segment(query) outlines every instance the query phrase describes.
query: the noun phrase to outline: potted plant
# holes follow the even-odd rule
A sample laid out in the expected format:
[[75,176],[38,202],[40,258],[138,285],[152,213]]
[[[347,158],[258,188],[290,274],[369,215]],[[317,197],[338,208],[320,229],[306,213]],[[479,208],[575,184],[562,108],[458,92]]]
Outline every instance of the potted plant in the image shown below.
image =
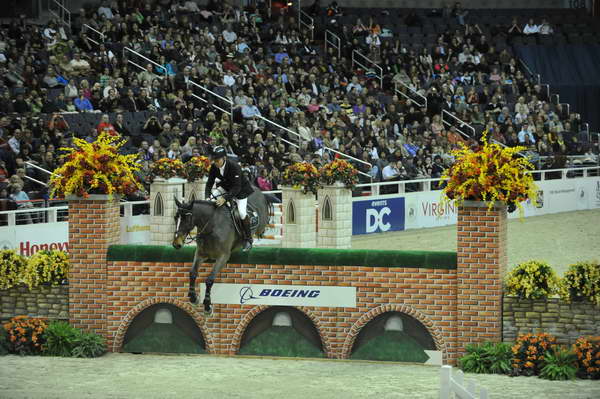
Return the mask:
[[114,132],[102,132],[94,143],[89,143],[82,139],[74,138],[74,148],[60,148],[67,153],[61,156],[65,161],[62,166],[58,167],[50,178],[51,197],[62,197],[72,195],[87,198],[91,194],[104,194],[109,196],[130,194],[142,188],[134,173],[141,167],[136,163],[137,155],[121,155],[118,150],[127,142]]
[[185,171],[184,164],[178,159],[162,158],[151,164],[150,169],[150,181],[153,182],[161,179],[168,180],[175,177],[182,177],[185,175]]
[[282,184],[285,185],[290,186],[295,189],[301,189],[305,195],[310,192],[316,195],[320,185],[320,174],[318,169],[313,165],[307,162],[299,162],[288,166],[284,171],[282,177]]
[[353,190],[358,181],[358,172],[354,166],[348,161],[340,159],[337,159],[326,164],[320,168],[319,172],[322,182],[327,185],[333,185],[337,183],[342,183],[347,189]]
[[451,152],[455,159],[455,163],[443,173],[442,178],[448,180],[442,192],[446,195],[441,201],[446,202],[454,199],[459,207],[464,201],[485,201],[490,211],[497,201],[506,203],[510,213],[517,208],[522,212],[523,210],[521,202],[529,199],[535,204],[537,188],[530,172],[534,167],[527,158],[520,156],[519,152],[524,151],[525,147],[503,147],[498,144],[488,142],[486,131],[482,138],[482,144],[475,150],[462,145],[460,149]]
[[208,174],[211,166],[210,160],[205,156],[196,156],[189,159],[184,165],[184,171],[183,176],[190,182],[194,182],[201,179]]

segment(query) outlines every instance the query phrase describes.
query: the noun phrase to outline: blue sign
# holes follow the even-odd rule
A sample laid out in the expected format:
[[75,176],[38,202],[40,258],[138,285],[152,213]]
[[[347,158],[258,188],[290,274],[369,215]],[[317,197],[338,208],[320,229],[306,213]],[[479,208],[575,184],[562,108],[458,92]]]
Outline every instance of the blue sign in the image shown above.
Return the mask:
[[353,235],[376,233],[391,231],[400,231],[405,229],[405,198],[401,198],[377,199],[373,200],[357,201],[353,202],[352,225]]

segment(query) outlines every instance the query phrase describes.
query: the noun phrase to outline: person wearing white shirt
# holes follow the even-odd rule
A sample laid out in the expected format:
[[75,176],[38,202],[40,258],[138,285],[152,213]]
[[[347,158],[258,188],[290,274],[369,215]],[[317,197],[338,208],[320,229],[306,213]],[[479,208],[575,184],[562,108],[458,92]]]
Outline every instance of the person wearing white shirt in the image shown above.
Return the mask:
[[222,32],[223,37],[226,42],[232,44],[230,43],[234,43],[237,39],[237,36],[235,32],[232,31],[230,26],[227,26]]
[[378,35],[375,33],[371,33],[371,34],[367,36],[365,40],[367,45],[370,47],[379,47],[381,44],[381,42]]
[[542,35],[550,35],[554,33],[554,31],[552,27],[545,18],[544,20],[543,18],[541,25],[539,25],[539,34]]
[[539,33],[539,26],[535,24],[532,18],[530,18],[528,22],[525,26],[523,30],[523,34],[528,35],[536,34]]
[[351,92],[353,88],[356,88],[358,92],[361,92],[362,90],[362,86],[359,84],[358,79],[356,76],[354,76],[350,84],[348,84],[346,88],[347,92]]
[[253,100],[250,98],[247,99],[247,104],[242,106],[241,111],[243,117],[246,118],[251,118],[255,116],[260,116],[261,114],[257,107],[253,104]]
[[105,18],[110,20],[114,18],[114,15],[111,8],[106,5],[108,4],[104,3],[98,8],[98,12],[97,10],[99,16],[104,16]]
[[528,129],[528,123],[524,123],[521,129],[518,134],[518,140],[520,144],[522,144],[526,142],[526,141],[525,137],[528,136],[529,138],[531,143],[535,144],[535,140],[534,136]]
[[192,1],[187,1],[184,3],[184,7],[187,11],[192,12],[200,12],[200,10],[196,2]]
[[399,161],[393,161],[383,168],[382,172],[383,180],[386,181],[391,181],[400,177],[400,173],[401,161],[397,160]]
[[232,76],[231,75],[229,71],[226,71],[224,74],[223,78],[223,82],[226,86],[230,87],[234,86],[236,82],[234,77]]

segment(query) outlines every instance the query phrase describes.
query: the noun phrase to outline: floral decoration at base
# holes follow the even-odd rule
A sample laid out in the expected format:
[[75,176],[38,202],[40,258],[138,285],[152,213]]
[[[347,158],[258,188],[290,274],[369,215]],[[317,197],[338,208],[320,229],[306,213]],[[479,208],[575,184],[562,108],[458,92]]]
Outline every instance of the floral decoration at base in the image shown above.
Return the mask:
[[150,182],[152,182],[157,178],[169,179],[175,177],[182,177],[185,175],[185,171],[184,164],[178,159],[162,158],[151,164],[150,169]]
[[324,165],[319,171],[322,183],[328,185],[332,185],[337,182],[340,182],[344,184],[346,188],[353,190],[358,182],[358,172],[354,166],[348,161],[340,159],[337,159]]
[[539,299],[548,297],[554,294],[558,288],[559,280],[554,270],[549,266],[547,262],[533,260],[521,263],[511,270],[507,276],[505,285],[507,293],[511,295],[516,295],[524,299]]
[[184,165],[184,177],[190,182],[197,181],[208,175],[209,171],[211,167],[211,163],[208,157],[204,156],[194,156],[189,159]]
[[74,138],[74,148],[60,148],[67,153],[60,157],[65,160],[64,164],[55,170],[50,180],[51,192],[52,197],[63,197],[71,195],[87,198],[90,194],[123,195],[131,194],[143,188],[133,173],[141,168],[136,162],[138,154],[126,155],[119,154],[119,150],[127,142],[114,132],[103,132],[98,136],[97,140],[91,143],[81,139]]
[[576,301],[588,300],[600,308],[600,263],[597,261],[583,261],[570,265],[560,282],[559,291],[561,298],[569,302]]
[[48,284],[57,285],[66,282],[69,266],[69,261],[67,253],[63,251],[53,250],[41,250],[32,255],[28,260],[22,279],[23,282],[31,289],[42,284]]
[[287,167],[282,174],[282,185],[290,186],[295,189],[301,189],[306,194],[310,192],[316,195],[318,190],[321,186],[320,181],[320,174],[318,169],[313,165],[307,162],[298,162]]
[[573,349],[577,358],[578,372],[578,377],[590,379],[600,379],[600,336],[591,336],[579,338],[573,346]]
[[44,319],[38,318],[30,318],[24,315],[14,317],[8,322],[3,325],[4,330],[8,333],[8,352],[23,355],[38,354],[42,351],[42,347],[44,343],[43,333],[47,327],[47,323]]
[[545,333],[541,333],[533,334],[530,333],[521,335],[517,338],[516,342],[512,347],[513,357],[512,361],[513,371],[512,375],[516,376],[519,375],[530,376],[539,374],[544,364],[544,360],[547,352],[555,349],[557,345],[555,336]]
[[532,174],[527,172],[534,170],[534,165],[518,153],[527,149],[523,147],[503,147],[498,144],[490,143],[487,138],[487,132],[483,133],[482,144],[476,151],[463,145],[460,149],[451,152],[455,159],[455,163],[443,173],[442,178],[448,180],[443,191],[444,195],[441,201],[446,203],[454,199],[458,207],[465,201],[469,200],[486,202],[491,211],[496,201],[506,202],[509,212],[519,209],[522,215],[523,209],[521,202],[530,200],[533,204],[537,203],[537,189]]

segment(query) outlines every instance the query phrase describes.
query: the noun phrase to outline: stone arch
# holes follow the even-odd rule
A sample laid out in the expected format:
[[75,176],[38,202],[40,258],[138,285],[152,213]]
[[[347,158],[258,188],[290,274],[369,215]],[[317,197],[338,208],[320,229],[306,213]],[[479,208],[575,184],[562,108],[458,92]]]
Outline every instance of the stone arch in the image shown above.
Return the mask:
[[294,201],[290,199],[288,204],[287,206],[285,219],[286,223],[295,224],[296,222],[296,212],[295,208]]
[[428,316],[408,305],[380,305],[363,314],[352,326],[345,339],[341,352],[341,358],[345,359],[349,358],[354,342],[360,331],[368,322],[383,313],[390,312],[398,312],[406,314],[421,322],[426,329],[431,335],[434,341],[437,350],[441,351],[444,363],[447,360],[448,356],[446,343],[442,334],[439,330],[439,327],[435,326],[434,322],[430,320]]
[[330,200],[329,196],[326,196],[323,203],[322,212],[322,220],[325,221],[332,221],[333,219],[333,207]]
[[119,352],[122,347],[126,332],[134,318],[144,310],[153,305],[164,303],[170,304],[175,306],[186,312],[194,321],[200,330],[204,339],[207,353],[212,353],[214,345],[213,339],[205,325],[205,320],[193,307],[190,303],[182,301],[178,299],[169,297],[152,297],[141,302],[132,308],[122,319],[114,337],[112,351],[115,352]]
[[[270,305],[260,305],[253,308],[243,316],[236,329],[229,347],[228,354],[230,355],[234,355],[238,352],[244,332],[253,319],[260,313],[271,307]],[[328,338],[324,333],[319,319],[308,307],[290,306],[300,311],[308,317],[316,328],[322,343],[323,350],[327,357],[331,357],[331,345]]]
[[152,216],[164,216],[164,202],[162,198],[162,196],[160,192],[158,192],[155,198],[154,203]]

